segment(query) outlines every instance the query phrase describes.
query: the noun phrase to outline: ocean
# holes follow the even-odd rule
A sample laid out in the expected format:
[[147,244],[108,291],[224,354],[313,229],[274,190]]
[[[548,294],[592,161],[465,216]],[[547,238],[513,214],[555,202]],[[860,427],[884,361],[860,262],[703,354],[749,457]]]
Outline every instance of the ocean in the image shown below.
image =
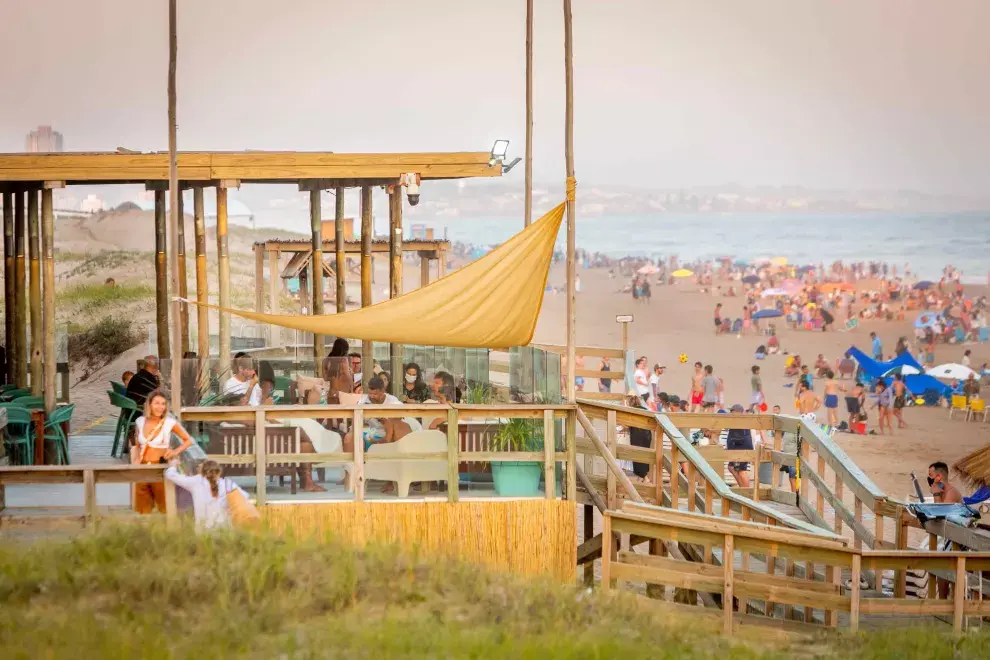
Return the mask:
[[[735,259],[784,256],[796,264],[869,261],[884,261],[897,265],[900,273],[907,262],[914,274],[925,279],[938,279],[947,263],[962,271],[964,282],[986,285],[990,271],[990,212],[944,213],[875,213],[845,214],[685,214],[665,213],[633,216],[577,215],[577,247],[614,256],[677,257],[684,261],[731,256]],[[407,237],[411,226],[419,224],[434,228],[435,236],[486,248],[504,241],[522,228],[522,218],[465,218],[419,219],[410,214],[404,217]],[[305,232],[308,221],[305,217],[275,219],[269,210],[257,218],[258,226],[275,226]],[[377,217],[376,233],[387,232],[387,219]],[[565,237],[563,229],[557,239],[562,250]]]

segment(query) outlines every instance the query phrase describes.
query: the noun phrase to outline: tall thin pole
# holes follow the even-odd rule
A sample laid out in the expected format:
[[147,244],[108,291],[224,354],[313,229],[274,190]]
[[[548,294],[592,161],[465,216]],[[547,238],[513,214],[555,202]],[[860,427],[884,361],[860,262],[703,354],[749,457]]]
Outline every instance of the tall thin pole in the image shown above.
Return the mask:
[[[322,315],[324,311],[324,290],[323,267],[322,234],[322,190],[313,188],[310,192],[310,212],[312,257],[311,261],[312,271],[312,315]],[[324,336],[320,334],[314,334],[313,340],[314,354],[314,362],[317,375],[321,375],[321,368],[324,349]]]
[[42,395],[44,386],[43,378],[42,353],[44,340],[41,302],[39,214],[39,194],[37,190],[30,190],[28,200],[29,272],[30,276],[29,285],[30,308],[31,346],[30,366],[32,394],[38,396]]
[[14,383],[14,344],[15,340],[14,319],[16,303],[14,266],[15,262],[14,233],[14,194],[8,190],[3,192],[4,272],[5,294],[5,342],[6,368],[5,379],[6,383]]
[[[402,198],[403,191],[401,186],[392,186],[389,196],[389,212],[390,236],[389,240],[390,252],[390,293],[389,298],[396,298],[402,295],[403,283],[403,241]],[[391,373],[390,388],[393,394],[400,394],[401,380],[399,375],[402,370],[402,344],[390,343]]]
[[336,310],[338,314],[346,311],[346,285],[345,278],[346,265],[344,224],[345,206],[345,188],[337,186],[335,193],[335,250]]
[[20,389],[26,387],[28,381],[27,360],[27,297],[26,274],[26,240],[27,229],[25,199],[24,191],[18,191],[15,195],[15,301],[15,340],[14,344],[15,352],[15,382]]
[[573,45],[571,0],[563,0],[564,15],[565,83],[566,96],[565,115],[565,135],[566,187],[567,261],[566,265],[567,287],[567,399],[571,404],[575,402],[576,323],[575,258],[575,228],[576,222],[573,141]]
[[[368,307],[373,303],[372,296],[372,272],[373,264],[371,255],[373,232],[372,188],[368,186],[361,186],[361,203],[360,207],[361,219],[361,308]],[[373,349],[371,340],[362,338],[362,383],[366,386],[371,377],[373,366]]]
[[44,331],[43,372],[44,385],[43,390],[45,412],[52,412],[55,408],[56,366],[55,345],[55,305],[54,226],[53,191],[47,187],[42,190],[41,211],[41,228],[43,287],[43,327]]
[[155,276],[156,298],[156,327],[158,355],[162,359],[171,359],[171,354],[169,337],[168,288],[167,248],[166,233],[167,229],[166,208],[166,190],[154,190],[155,204]]
[[[179,282],[179,255],[181,250],[184,260],[184,245],[180,249],[178,228],[180,205],[179,198],[181,194],[178,181],[176,121],[177,13],[177,0],[169,0],[169,59],[168,82],[169,178],[170,212],[169,225],[169,241],[173,247],[170,255],[171,287],[173,295],[182,295]],[[171,408],[174,415],[179,415],[181,407],[181,363],[183,346],[181,304],[177,301],[173,301],[170,327],[172,352],[171,369]]]
[[216,190],[216,231],[218,262],[218,300],[220,308],[219,313],[218,333],[219,337],[219,366],[222,379],[226,379],[229,375],[231,355],[231,337],[230,316],[226,309],[230,309],[230,274],[228,228],[228,191],[222,180]]
[[[186,231],[184,197],[182,187],[180,183],[177,198],[178,205],[177,216],[178,220],[176,241],[174,243],[177,249],[177,259],[178,297],[188,299],[188,284],[186,250]],[[191,350],[190,339],[189,309],[187,303],[178,303],[181,339],[181,353],[184,357],[186,352]]]
[[[193,205],[196,266],[196,297],[197,301],[204,304],[208,303],[207,255],[204,202],[204,188],[196,185],[193,189]],[[197,305],[197,346],[200,363],[205,365],[210,353],[209,317],[208,308],[201,305]]]
[[529,226],[532,221],[532,159],[533,137],[533,22],[534,0],[527,0],[526,29],[526,92],[525,96],[526,110],[525,194],[524,225]]

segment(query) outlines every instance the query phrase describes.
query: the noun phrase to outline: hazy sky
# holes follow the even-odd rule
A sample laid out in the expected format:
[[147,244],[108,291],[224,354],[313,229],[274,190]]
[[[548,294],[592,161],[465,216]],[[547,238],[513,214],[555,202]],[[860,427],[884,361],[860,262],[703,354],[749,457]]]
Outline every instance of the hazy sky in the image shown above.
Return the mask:
[[[577,174],[583,184],[629,184],[664,187],[735,183],[854,188],[907,188],[985,196],[990,175],[990,0],[574,0]],[[524,144],[524,0],[281,0],[179,0],[179,149],[281,149],[350,151],[487,150],[496,137],[512,139],[510,155],[522,155]],[[69,150],[166,149],[167,0],[0,0],[0,151],[20,151],[32,126],[49,123],[63,133]],[[535,166],[537,180],[557,182],[563,177],[563,64],[561,0],[536,0]]]

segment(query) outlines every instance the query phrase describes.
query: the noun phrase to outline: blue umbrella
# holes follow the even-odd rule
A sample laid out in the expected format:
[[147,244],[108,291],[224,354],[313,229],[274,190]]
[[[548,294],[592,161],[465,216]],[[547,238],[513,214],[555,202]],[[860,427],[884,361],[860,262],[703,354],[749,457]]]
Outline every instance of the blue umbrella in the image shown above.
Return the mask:
[[937,321],[942,321],[942,316],[938,313],[924,313],[917,318],[914,324],[916,328],[923,328],[931,326]]
[[917,283],[912,287],[915,290],[926,290],[934,286],[934,283],[930,281],[921,281]]
[[760,281],[759,277],[755,275],[751,275],[743,277],[741,281],[748,284],[752,284],[756,283]]
[[764,309],[758,311],[753,315],[753,319],[758,320],[758,319],[783,317],[783,312],[779,310],[775,309]]
[[749,265],[749,262],[745,260],[741,259],[736,259],[738,260],[734,261],[734,265],[738,267],[744,267]]

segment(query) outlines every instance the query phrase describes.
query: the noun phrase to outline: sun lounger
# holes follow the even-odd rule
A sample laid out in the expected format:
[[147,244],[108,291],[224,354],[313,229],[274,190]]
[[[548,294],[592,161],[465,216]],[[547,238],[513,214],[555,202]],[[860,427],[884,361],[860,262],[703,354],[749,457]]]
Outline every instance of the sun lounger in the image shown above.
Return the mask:
[[[372,479],[395,482],[398,497],[403,498],[408,496],[410,485],[415,482],[447,481],[448,469],[447,460],[368,460],[364,466],[365,480]],[[447,449],[447,439],[444,433],[434,430],[412,432],[396,442],[384,444],[375,444],[367,452],[368,457],[394,456],[398,459],[404,454],[417,453],[445,453]]]

